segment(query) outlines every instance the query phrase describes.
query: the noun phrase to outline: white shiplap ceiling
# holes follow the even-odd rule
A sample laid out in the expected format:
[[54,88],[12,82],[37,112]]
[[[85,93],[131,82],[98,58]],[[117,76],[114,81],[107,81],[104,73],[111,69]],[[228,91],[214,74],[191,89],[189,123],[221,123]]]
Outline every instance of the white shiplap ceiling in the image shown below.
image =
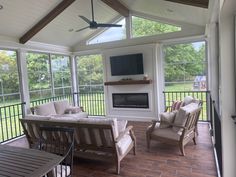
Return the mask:
[[[79,43],[95,32],[89,29],[79,32],[74,31],[88,25],[77,15],[82,15],[90,19],[91,19],[91,13],[90,0],[77,0],[72,4],[59,15],[31,39],[31,41],[71,47]],[[41,19],[57,5],[62,1],[58,0],[0,0],[0,5],[3,5],[3,9],[0,12],[0,36],[9,37],[18,39]],[[122,3],[132,11],[149,15],[158,19],[158,17],[177,21],[185,23],[194,24],[204,26],[208,23],[209,15],[209,10],[165,1],[161,0],[121,0]],[[102,23],[107,23],[119,16],[119,14],[115,11],[99,0],[94,0],[95,20]]]

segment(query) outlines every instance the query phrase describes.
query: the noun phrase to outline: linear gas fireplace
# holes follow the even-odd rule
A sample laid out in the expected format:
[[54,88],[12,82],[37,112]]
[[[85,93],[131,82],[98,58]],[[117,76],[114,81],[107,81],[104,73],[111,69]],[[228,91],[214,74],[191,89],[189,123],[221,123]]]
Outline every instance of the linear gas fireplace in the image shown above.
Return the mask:
[[116,108],[149,108],[149,106],[148,93],[113,93],[112,95],[113,107]]

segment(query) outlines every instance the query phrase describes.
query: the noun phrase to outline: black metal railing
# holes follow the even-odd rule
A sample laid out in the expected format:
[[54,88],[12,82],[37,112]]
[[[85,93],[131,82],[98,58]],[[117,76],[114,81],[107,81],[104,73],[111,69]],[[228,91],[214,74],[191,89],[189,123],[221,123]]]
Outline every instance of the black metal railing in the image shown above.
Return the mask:
[[30,106],[32,107],[43,104],[53,101],[63,100],[65,99],[69,100],[70,103],[74,103],[74,100],[72,94],[65,94],[67,95],[62,95],[51,97],[49,97],[41,99],[34,100],[30,101]]
[[215,102],[210,96],[210,103],[211,107],[210,112],[211,121],[212,135],[214,138],[214,145],[216,153],[217,159],[220,174],[222,177],[222,147],[221,130],[221,121],[220,116],[216,108]]
[[0,143],[16,138],[23,135],[23,130],[20,123],[19,118],[20,120],[23,116],[23,111],[25,103],[17,103],[19,104],[14,104],[0,107]]
[[178,100],[182,100],[187,96],[191,96],[197,99],[199,99],[203,101],[203,108],[201,112],[201,114],[199,118],[200,121],[209,121],[208,110],[208,95],[209,91],[165,91],[163,92],[164,96],[164,104],[165,108],[169,107],[174,103],[172,102]]
[[79,102],[82,107],[83,105],[84,110],[91,116],[104,116],[105,114],[105,105],[104,92],[90,92],[88,93],[79,93]]

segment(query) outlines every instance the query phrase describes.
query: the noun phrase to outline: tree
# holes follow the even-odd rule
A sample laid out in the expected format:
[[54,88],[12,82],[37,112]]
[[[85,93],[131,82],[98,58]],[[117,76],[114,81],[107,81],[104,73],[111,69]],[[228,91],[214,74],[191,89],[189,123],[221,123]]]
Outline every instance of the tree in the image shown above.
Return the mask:
[[195,49],[192,43],[187,43],[185,44],[180,44],[172,45],[165,47],[164,51],[165,55],[165,80],[166,82],[177,81],[183,81],[183,76],[187,80],[191,80],[193,76],[201,75],[205,74],[205,68],[203,63],[205,58],[205,49],[204,45],[202,45],[200,50],[198,51]]
[[35,90],[46,89],[51,87],[50,79],[51,79],[50,75],[49,62],[49,58],[47,54],[37,53],[27,53],[27,65],[29,84],[30,90]]
[[18,93],[19,91],[19,83],[18,70],[17,65],[16,54],[15,52],[11,52],[11,54],[10,54],[5,51],[0,51],[0,78],[1,90],[0,88],[1,93],[7,94],[8,93]]
[[179,31],[181,30],[181,28],[176,26],[162,23],[146,19],[133,16],[132,19],[132,33],[133,37],[137,37],[146,36],[155,35],[165,33],[167,33]]
[[[103,66],[102,57],[99,55],[86,55],[88,56],[83,56],[79,57],[78,62],[78,78],[81,89],[84,87],[83,91],[91,91],[98,90],[100,91],[104,88],[100,86],[103,85]],[[96,89],[94,85],[96,85],[98,86]]]

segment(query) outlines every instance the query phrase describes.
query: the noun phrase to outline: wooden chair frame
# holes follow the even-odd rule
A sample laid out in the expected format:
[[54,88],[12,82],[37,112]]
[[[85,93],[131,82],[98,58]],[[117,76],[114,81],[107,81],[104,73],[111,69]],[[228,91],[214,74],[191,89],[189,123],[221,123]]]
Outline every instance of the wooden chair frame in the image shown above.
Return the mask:
[[[40,133],[40,127],[43,126],[71,127],[75,129],[75,150],[74,155],[80,157],[88,159],[96,160],[100,160],[112,162],[116,164],[116,173],[119,174],[120,172],[120,163],[123,158],[133,149],[134,156],[136,153],[136,138],[133,131],[133,127],[129,126],[122,132],[115,139],[112,125],[108,124],[96,124],[80,123],[77,121],[73,122],[69,122],[60,120],[48,120],[26,119],[20,119],[21,123],[23,127],[24,132],[31,148],[36,146],[38,146],[38,141]],[[126,135],[130,135],[132,142],[127,149],[124,154],[120,155],[117,143]],[[101,138],[101,145],[97,145],[95,138],[94,130],[96,130]],[[88,131],[88,135],[91,141],[90,144],[86,142],[84,133],[82,130],[86,128]],[[112,135],[111,139],[111,143],[108,143],[104,133],[105,131],[110,133]],[[97,154],[94,151],[101,152]]]
[[186,122],[184,126],[180,126],[172,123],[166,122],[167,123],[171,126],[174,126],[183,129],[179,140],[176,140],[170,139],[152,134],[152,133],[155,129],[156,124],[161,122],[157,120],[155,120],[153,121],[151,127],[148,128],[146,132],[147,146],[148,149],[150,149],[150,146],[151,140],[154,140],[169,144],[175,145],[179,146],[181,154],[184,156],[185,154],[184,147],[189,141],[193,140],[194,144],[196,145],[197,126],[198,121],[199,117],[202,107],[200,106],[199,108],[192,112],[187,114],[187,118]]

